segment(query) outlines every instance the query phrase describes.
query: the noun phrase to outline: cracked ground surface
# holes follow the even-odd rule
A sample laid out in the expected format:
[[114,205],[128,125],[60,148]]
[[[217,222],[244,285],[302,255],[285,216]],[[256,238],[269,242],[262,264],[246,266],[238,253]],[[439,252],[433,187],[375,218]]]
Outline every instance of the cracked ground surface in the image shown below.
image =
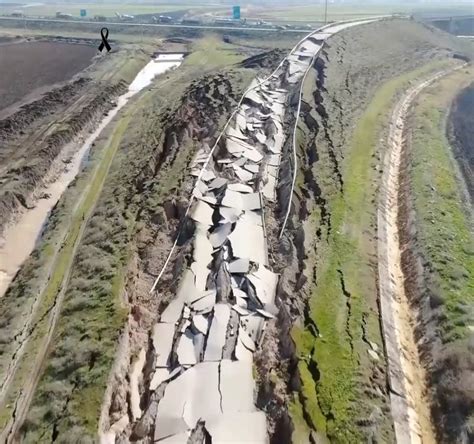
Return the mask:
[[[60,316],[55,331],[45,331],[54,340],[41,374],[29,381],[38,388],[27,401],[24,424],[16,436],[31,442],[95,439],[98,427],[103,442],[173,442],[200,443],[216,441],[261,442],[394,442],[402,436],[415,443],[423,425],[404,435],[396,414],[404,418],[409,406],[399,411],[391,405],[390,373],[385,369],[395,351],[387,349],[379,318],[379,288],[388,279],[378,279],[376,207],[383,185],[386,126],[398,96],[413,83],[448,64],[456,44],[436,32],[404,19],[351,25],[338,24],[301,41],[286,58],[289,49],[265,51],[224,69],[193,76],[185,63],[174,79],[164,79],[132,110],[108,139],[118,150],[101,197],[81,231],[81,241],[52,301],[62,300],[62,310],[46,311],[45,316]],[[20,279],[12,294],[21,294]],[[207,46],[206,63],[213,61]]]

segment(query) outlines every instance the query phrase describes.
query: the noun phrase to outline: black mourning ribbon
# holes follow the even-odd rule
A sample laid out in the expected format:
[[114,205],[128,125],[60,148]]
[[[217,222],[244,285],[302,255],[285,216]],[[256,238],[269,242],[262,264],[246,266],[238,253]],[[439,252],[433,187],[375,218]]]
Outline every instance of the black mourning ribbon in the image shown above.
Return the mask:
[[102,38],[102,42],[98,48],[101,53],[105,46],[108,52],[111,50],[111,46],[109,44],[107,40],[109,33],[108,28],[103,27],[100,32]]

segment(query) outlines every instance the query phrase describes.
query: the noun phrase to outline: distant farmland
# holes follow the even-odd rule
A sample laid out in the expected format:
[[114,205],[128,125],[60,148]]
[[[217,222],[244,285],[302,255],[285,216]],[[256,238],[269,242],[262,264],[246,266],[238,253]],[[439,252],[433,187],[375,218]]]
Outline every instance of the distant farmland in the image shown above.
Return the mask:
[[90,64],[92,58],[97,52],[96,48],[90,46],[55,42],[25,42],[0,45],[0,58],[2,62],[0,66],[0,110],[12,105],[21,100],[28,94],[39,92],[43,88],[67,80]]

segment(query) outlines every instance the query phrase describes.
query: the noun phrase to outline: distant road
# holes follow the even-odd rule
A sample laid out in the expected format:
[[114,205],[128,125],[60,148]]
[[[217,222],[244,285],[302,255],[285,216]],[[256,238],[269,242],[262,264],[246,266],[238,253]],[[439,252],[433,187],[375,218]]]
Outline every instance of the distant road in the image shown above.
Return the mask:
[[244,31],[277,32],[302,33],[308,33],[312,29],[281,29],[257,27],[229,26],[197,25],[171,24],[152,24],[144,23],[122,22],[98,21],[77,20],[57,19],[30,18],[12,17],[0,17],[0,21],[31,22],[57,23],[72,24],[85,24],[101,26],[110,26],[110,25],[134,27],[165,28],[175,28],[198,29],[221,30],[230,31],[235,30]]

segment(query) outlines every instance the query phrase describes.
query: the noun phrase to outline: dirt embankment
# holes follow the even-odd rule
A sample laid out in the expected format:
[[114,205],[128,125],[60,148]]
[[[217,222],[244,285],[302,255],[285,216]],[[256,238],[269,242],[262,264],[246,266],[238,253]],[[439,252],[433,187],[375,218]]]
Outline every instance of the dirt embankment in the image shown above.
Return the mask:
[[[274,262],[280,266],[274,270],[281,273],[278,296],[280,312],[276,326],[266,338],[261,352],[259,370],[260,406],[266,410],[275,427],[273,437],[275,443],[298,439],[302,442],[318,442],[327,438],[334,441],[361,442],[367,439],[388,442],[394,439],[384,352],[380,328],[377,286],[376,229],[376,198],[380,175],[380,165],[384,146],[365,147],[364,151],[374,149],[365,171],[363,208],[358,213],[361,220],[346,220],[341,225],[341,215],[353,211],[355,189],[347,188],[350,176],[361,173],[361,166],[355,163],[356,170],[348,168],[347,159],[354,156],[352,138],[353,128],[378,87],[388,80],[439,58],[449,57],[452,53],[442,34],[408,21],[390,21],[355,28],[331,38],[305,83],[304,98],[299,128],[298,173],[287,232],[272,247]],[[280,172],[279,205],[274,212],[275,220],[268,230],[277,233],[285,212],[292,180],[292,146],[288,144]],[[354,265],[347,254],[356,259]],[[290,103],[297,103],[295,95]],[[346,235],[349,241],[340,240]]]
[[[405,221],[406,213],[404,200],[409,199],[405,182],[399,180],[403,177],[402,166],[407,169],[408,165],[405,139],[408,113],[418,95],[433,82],[448,74],[451,70],[446,70],[437,73],[408,90],[396,107],[392,116],[387,143],[388,148],[383,163],[383,172],[378,209],[378,227],[379,287],[382,324],[387,352],[391,403],[397,441],[435,443],[435,429],[430,410],[431,400],[428,387],[427,362],[421,358],[418,342],[429,342],[433,327],[425,323],[420,326],[423,320],[419,313],[423,308],[423,298],[418,298],[419,305],[413,304],[405,289],[407,282],[402,260],[402,256],[406,256],[405,243],[406,233],[400,234],[406,228]],[[415,267],[410,270],[408,277],[413,278]]]
[[[190,247],[187,242],[190,227],[186,226],[178,243],[179,251],[175,256],[162,278],[158,295],[149,293],[154,281],[164,264],[175,237],[180,229],[189,196],[192,190],[193,179],[189,174],[191,163],[196,150],[203,144],[213,145],[218,130],[237,102],[242,88],[238,74],[224,73],[210,75],[194,80],[183,94],[178,105],[162,111],[156,126],[162,129],[158,132],[150,128],[148,138],[156,144],[144,170],[137,179],[136,193],[142,197],[144,203],[138,213],[137,220],[141,228],[134,237],[134,247],[131,254],[125,286],[125,301],[130,310],[126,329],[122,335],[117,359],[106,394],[100,428],[106,430],[122,418],[124,430],[117,429],[122,438],[135,441],[153,436],[155,413],[159,393],[150,389],[150,375],[156,357],[151,344],[151,327],[176,292],[178,282]],[[130,376],[135,366],[139,381],[139,402],[144,416],[138,421],[130,414],[132,398],[135,394],[130,384]],[[141,349],[147,350],[145,359],[136,366],[136,357]]]
[[[105,399],[100,428],[107,431],[112,426],[120,441],[124,440],[150,442],[154,435],[154,422],[158,403],[163,394],[163,387],[150,387],[156,356],[151,339],[151,328],[176,292],[184,265],[190,258],[192,232],[194,225],[190,220],[182,222],[194,181],[189,175],[189,170],[196,148],[205,144],[213,146],[218,132],[236,105],[247,83],[257,72],[251,71],[252,75],[243,79],[240,67],[236,73],[228,72],[204,77],[194,82],[184,94],[180,105],[174,110],[167,110],[162,117],[163,133],[159,135],[160,149],[150,163],[151,171],[145,171],[143,192],[148,200],[139,218],[145,225],[136,235],[136,244],[130,261],[126,284],[126,298],[131,310],[127,327],[121,339],[121,346]],[[178,248],[160,281],[158,293],[150,293],[154,280],[160,273],[177,233],[181,232],[178,242]],[[273,53],[248,60],[241,65],[245,67],[250,63],[252,67],[273,69],[279,61]],[[175,180],[163,187],[156,186],[170,176],[175,176]],[[138,396],[141,417],[135,417]],[[216,150],[216,162],[220,151]]]
[[472,205],[474,202],[474,104],[474,83],[460,92],[454,101],[448,119],[448,135],[454,150],[454,154],[463,174],[470,196]]
[[[446,219],[438,218],[427,221],[419,202],[423,191],[415,183],[413,168],[419,161],[416,150],[425,150],[425,143],[417,147],[416,130],[421,127],[418,102],[408,117],[403,136],[404,141],[400,174],[399,209],[398,221],[402,248],[402,267],[405,278],[404,287],[411,309],[415,316],[413,325],[415,337],[421,360],[426,372],[429,400],[438,442],[462,444],[473,441],[472,422],[474,409],[472,385],[474,363],[473,356],[474,346],[472,333],[469,329],[469,322],[458,322],[457,326],[468,330],[467,337],[463,335],[448,335],[453,328],[447,320],[448,311],[445,305],[449,304],[462,315],[472,313],[468,301],[452,299],[443,290],[445,277],[441,276],[435,260],[438,246],[433,243],[426,244],[426,223],[438,228],[435,237],[443,239],[446,235],[442,226]],[[468,187],[472,201],[472,159],[473,145],[470,136],[474,136],[472,125],[468,120],[472,112],[474,90],[471,85],[460,92],[454,100],[447,117],[447,135],[451,142],[451,147]],[[447,212],[439,216],[451,218],[457,206],[450,201],[460,195],[461,206],[469,205],[463,191],[457,192],[451,188],[448,196],[448,191],[430,186],[430,193],[438,194],[438,199],[447,201]],[[451,171],[452,166],[443,161],[440,166],[435,161],[429,164],[432,169],[421,181],[426,189],[430,182],[434,183],[430,174],[434,175],[448,171],[452,174],[454,187],[463,187],[461,177]],[[458,263],[460,257],[453,255],[453,244],[448,242],[444,246],[444,252],[454,265],[470,267],[468,263]],[[441,122],[434,121],[438,137],[444,137],[444,113],[448,114],[448,102],[437,110],[443,114]],[[447,148],[444,139],[431,141],[428,157],[436,158],[438,145],[443,152]],[[456,276],[448,285],[448,293],[456,294]],[[430,200],[429,204],[435,215],[438,210],[438,200]],[[446,89],[441,89],[440,84],[436,84],[437,91],[430,94],[446,95]],[[470,246],[468,238],[463,247],[468,253]],[[466,214],[472,215],[470,209],[464,209]],[[442,269],[449,269],[445,261]],[[453,222],[453,231],[459,227]],[[470,270],[464,276],[469,278]],[[434,122],[424,120],[429,125]],[[465,301],[467,309],[462,308]],[[448,237],[454,238],[450,232]]]

